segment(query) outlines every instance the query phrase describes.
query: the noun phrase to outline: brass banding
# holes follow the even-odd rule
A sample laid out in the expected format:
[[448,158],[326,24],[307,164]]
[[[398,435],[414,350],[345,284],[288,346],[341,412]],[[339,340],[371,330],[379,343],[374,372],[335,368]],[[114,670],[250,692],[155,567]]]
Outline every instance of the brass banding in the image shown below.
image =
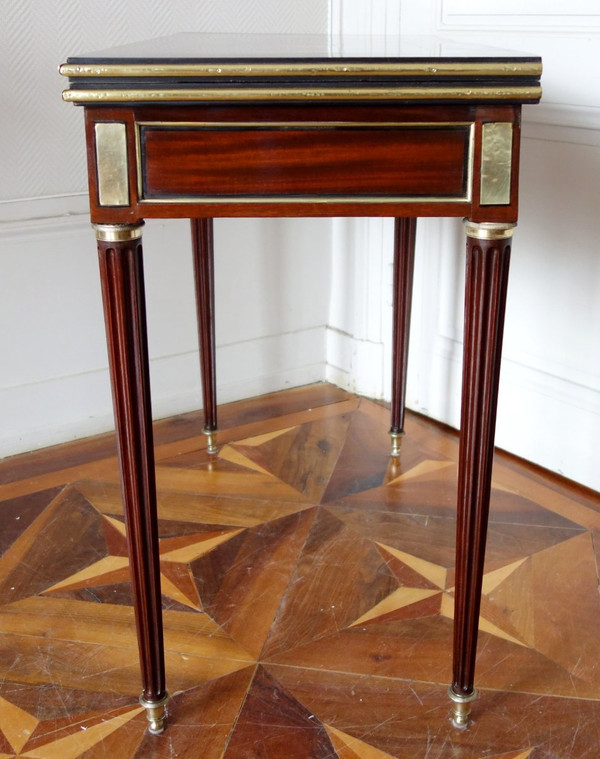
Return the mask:
[[483,222],[479,223],[464,219],[464,225],[467,236],[474,239],[487,240],[508,239],[512,237],[517,223],[489,222]]
[[222,88],[134,89],[70,89],[63,92],[63,99],[68,102],[88,104],[166,102],[221,102],[276,101],[280,102],[302,100],[323,101],[420,101],[538,101],[541,96],[541,86],[515,86],[499,87],[495,86],[455,87],[397,87],[286,87],[274,88],[270,87]]
[[[241,197],[237,196],[214,196],[198,195],[200,196],[152,197],[139,198],[139,205],[154,204],[213,204],[217,205],[232,204],[239,205],[254,204],[258,205],[297,204],[321,205],[325,206],[339,204],[343,205],[356,203],[377,205],[394,204],[409,204],[426,203],[437,204],[470,202],[470,196],[388,196],[368,196],[364,195],[348,196],[327,196],[281,195],[274,197],[258,195]],[[456,215],[460,215],[460,210]]]
[[477,690],[474,688],[470,694],[461,695],[463,694],[457,694],[451,686],[448,689],[448,695],[451,700],[455,703],[462,704],[470,703],[477,698]]
[[99,205],[104,206],[129,206],[128,160],[126,124],[119,122],[97,122],[95,126],[95,148],[98,185]]
[[120,77],[215,77],[220,78],[262,76],[345,76],[365,75],[382,76],[399,76],[406,75],[428,77],[474,76],[540,76],[542,69],[541,63],[534,61],[514,62],[405,62],[396,64],[384,63],[331,62],[315,63],[292,62],[284,63],[144,63],[99,64],[71,63],[62,64],[59,69],[60,74],[71,78]]
[[512,122],[490,122],[482,124],[481,156],[480,205],[509,205],[511,195],[513,126]]
[[282,121],[191,121],[159,121],[154,121],[135,121],[136,127],[176,128],[185,127],[200,129],[230,128],[235,129],[282,129],[297,128],[314,129],[353,128],[402,128],[455,127],[473,127],[474,121],[343,121],[339,120],[331,121],[324,120],[312,121],[294,121],[290,120]]
[[144,222],[134,224],[92,224],[97,240],[103,242],[123,242],[141,239]]

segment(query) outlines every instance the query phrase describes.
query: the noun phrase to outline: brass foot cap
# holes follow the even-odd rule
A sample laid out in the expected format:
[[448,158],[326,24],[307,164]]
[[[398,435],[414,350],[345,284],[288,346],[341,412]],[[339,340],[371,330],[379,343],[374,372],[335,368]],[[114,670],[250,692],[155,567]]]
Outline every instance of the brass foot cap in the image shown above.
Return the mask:
[[209,454],[214,454],[218,452],[217,439],[217,430],[209,430],[205,428],[202,433],[206,436],[206,449]]
[[456,694],[450,685],[448,692],[449,697],[453,703],[453,710],[451,718],[452,725],[458,729],[467,729],[469,722],[469,718],[471,710],[471,704],[477,697],[477,692],[475,688],[471,694],[463,695]]
[[169,698],[168,694],[158,701],[147,701],[141,696],[139,700],[140,705],[146,710],[146,715],[149,723],[148,730],[152,735],[159,735],[163,733],[165,729],[166,708],[166,704]]
[[392,457],[399,456],[401,452],[402,440],[405,434],[404,430],[399,432],[390,431],[391,445],[391,452],[390,454]]

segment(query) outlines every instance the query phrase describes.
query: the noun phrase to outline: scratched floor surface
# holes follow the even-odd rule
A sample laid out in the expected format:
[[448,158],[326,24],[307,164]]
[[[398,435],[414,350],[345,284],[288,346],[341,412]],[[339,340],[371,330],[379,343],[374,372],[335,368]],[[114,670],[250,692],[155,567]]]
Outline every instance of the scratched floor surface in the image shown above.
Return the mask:
[[411,414],[399,464],[390,461],[387,410],[323,384],[222,407],[219,455],[208,457],[197,413],[159,423],[155,431],[168,686],[171,696],[168,730],[159,738],[145,734],[146,719],[137,703],[140,688],[117,466],[111,435],[0,462],[1,533],[0,538],[0,758],[70,759],[200,757],[204,759],[373,759],[426,757],[444,759],[598,759],[600,742],[600,603],[598,593],[600,498],[499,455],[496,459],[477,668],[478,699],[468,731],[456,731],[449,722],[448,686],[451,667],[457,438],[453,432]]

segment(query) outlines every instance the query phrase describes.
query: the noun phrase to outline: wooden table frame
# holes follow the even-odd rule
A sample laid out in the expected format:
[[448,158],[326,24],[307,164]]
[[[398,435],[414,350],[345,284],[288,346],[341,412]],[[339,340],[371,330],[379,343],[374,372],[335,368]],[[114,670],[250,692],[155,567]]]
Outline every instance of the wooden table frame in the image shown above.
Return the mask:
[[191,218],[207,448],[216,450],[217,417],[214,322],[213,218],[230,216],[395,216],[393,377],[391,415],[392,455],[401,455],[416,218],[420,216],[466,216],[466,286],[455,593],[453,677],[449,690],[455,726],[466,727],[475,693],[474,672],[489,503],[502,337],[512,233],[517,219],[521,103],[539,101],[540,59],[513,56],[419,59],[384,56],[267,58],[262,55],[242,60],[226,56],[180,60],[117,54],[70,59],[60,70],[72,81],[64,99],[85,105],[91,216],[97,238],[143,687],[141,702],[147,710],[151,733],[163,731],[167,697],[163,645],[155,482],[141,238],[144,218]]

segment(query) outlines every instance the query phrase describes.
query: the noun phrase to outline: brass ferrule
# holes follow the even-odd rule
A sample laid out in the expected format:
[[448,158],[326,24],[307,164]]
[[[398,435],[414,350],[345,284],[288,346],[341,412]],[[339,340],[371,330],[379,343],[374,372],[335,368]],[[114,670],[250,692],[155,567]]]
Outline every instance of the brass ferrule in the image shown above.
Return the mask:
[[391,452],[390,454],[392,457],[399,456],[401,452],[402,440],[405,434],[405,431],[396,432],[390,431],[391,445]]
[[477,697],[477,692],[474,688],[471,694],[463,695],[456,694],[451,685],[448,692],[449,697],[453,703],[453,709],[451,719],[453,726],[459,729],[467,729],[469,722],[469,718],[471,711],[471,704]]
[[467,236],[471,238],[483,240],[491,240],[508,239],[512,237],[517,223],[487,222],[476,223],[464,218],[463,222]]
[[166,705],[169,699],[168,693],[160,701],[147,701],[141,695],[139,701],[140,705],[146,710],[146,714],[149,724],[148,730],[151,734],[156,735],[163,733],[165,729]]
[[136,224],[92,224],[95,234],[97,240],[103,242],[125,242],[135,240],[141,238],[144,221]]
[[203,433],[206,437],[206,449],[209,454],[214,454],[218,452],[217,439],[217,430],[211,430],[204,428]]

